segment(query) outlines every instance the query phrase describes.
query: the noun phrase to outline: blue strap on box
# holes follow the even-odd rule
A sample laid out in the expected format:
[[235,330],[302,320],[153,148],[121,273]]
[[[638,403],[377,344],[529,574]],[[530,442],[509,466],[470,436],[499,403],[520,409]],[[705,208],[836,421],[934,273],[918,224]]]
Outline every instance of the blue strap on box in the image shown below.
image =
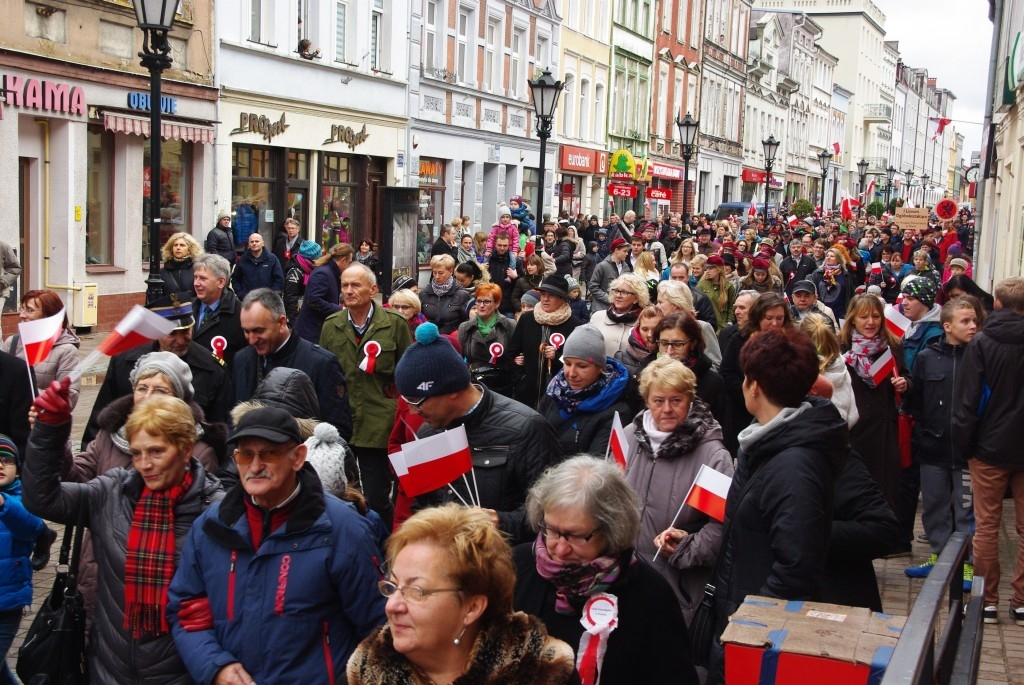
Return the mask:
[[759,685],[775,685],[778,666],[779,657],[782,645],[788,635],[788,630],[784,629],[778,629],[769,632],[769,638],[770,644],[765,649],[762,655],[759,679]]
[[870,671],[867,685],[880,685],[888,664],[894,651],[894,646],[881,646],[876,649],[873,655],[870,665]]

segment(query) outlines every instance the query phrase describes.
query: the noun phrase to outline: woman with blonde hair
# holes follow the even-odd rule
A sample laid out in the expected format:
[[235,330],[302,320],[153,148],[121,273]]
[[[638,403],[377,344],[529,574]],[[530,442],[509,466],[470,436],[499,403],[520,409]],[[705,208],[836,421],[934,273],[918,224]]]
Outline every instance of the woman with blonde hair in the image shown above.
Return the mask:
[[346,243],[337,243],[314,262],[315,266],[308,279],[302,305],[296,318],[293,331],[300,337],[319,345],[320,334],[324,321],[329,315],[342,310],[340,303],[340,290],[341,272],[352,263],[354,251],[351,245]]
[[593,313],[590,322],[600,330],[605,341],[607,357],[614,357],[615,353],[626,347],[629,334],[638,319],[641,310],[650,304],[648,287],[642,276],[636,273],[625,273],[612,281],[609,287],[610,305],[607,309]]
[[816,285],[818,299],[832,310],[837,320],[841,321],[846,317],[847,307],[855,293],[855,280],[846,268],[847,263],[844,250],[832,246],[825,251],[823,264],[809,276],[809,280]]
[[193,260],[205,252],[202,247],[189,233],[179,232],[173,234],[162,247],[161,253],[163,264],[160,274],[161,278],[164,282],[164,289],[167,294],[188,291],[194,295],[193,274]]
[[680,244],[679,247],[672,256],[670,262],[672,265],[680,262],[691,262],[697,253],[693,240],[689,238],[685,238]]
[[696,286],[699,291],[706,295],[711,302],[715,311],[716,321],[716,332],[721,332],[721,330],[734,321],[733,306],[736,290],[725,274],[724,261],[720,255],[714,254],[707,258],[707,266],[701,279]]
[[488,234],[482,231],[478,231],[473,234],[473,252],[475,260],[482,265],[487,262],[487,258],[485,255]]
[[832,328],[831,323],[823,314],[809,313],[799,322],[798,327],[809,335],[819,355],[819,372],[831,383],[832,389],[831,400],[851,429],[858,423],[859,415],[853,391],[852,383],[848,369],[842,356],[838,339]]
[[387,306],[400,314],[405,318],[409,325],[411,332],[415,332],[416,328],[427,320],[425,316],[421,313],[421,303],[417,294],[409,289],[401,289],[392,293],[388,300]]
[[654,261],[654,254],[646,250],[636,257],[632,272],[643,278],[647,286],[650,301],[656,302],[657,298],[657,287],[661,278]]
[[[674,313],[683,312],[695,319],[697,315],[694,307],[692,293],[686,284],[678,281],[663,281],[658,284],[658,300],[657,307],[665,317]],[[722,360],[722,350],[714,328],[711,324],[705,321],[697,320],[703,342],[702,349],[706,354],[713,367],[717,369]]]
[[468,319],[468,307],[470,294],[459,285],[454,276],[456,266],[454,258],[450,255],[435,255],[430,261],[432,277],[424,288],[418,293],[421,304],[421,310],[427,320],[435,323],[442,334],[453,333],[462,322]]
[[704,273],[708,257],[701,254],[697,254],[690,260],[690,272],[689,283],[691,287],[696,287]]

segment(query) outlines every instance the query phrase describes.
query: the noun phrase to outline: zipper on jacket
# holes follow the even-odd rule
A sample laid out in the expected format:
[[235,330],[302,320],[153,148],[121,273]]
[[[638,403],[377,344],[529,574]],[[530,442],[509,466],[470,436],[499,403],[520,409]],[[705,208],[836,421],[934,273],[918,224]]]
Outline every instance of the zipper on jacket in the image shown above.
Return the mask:
[[235,573],[237,557],[237,550],[232,550],[231,555],[231,560],[228,579],[227,606],[227,617],[229,621],[234,620],[234,603],[235,581]]
[[328,622],[324,620],[322,628],[322,641],[324,652],[324,656],[328,679],[327,678],[328,685],[334,685],[335,681],[335,676],[332,656],[330,649],[329,626]]

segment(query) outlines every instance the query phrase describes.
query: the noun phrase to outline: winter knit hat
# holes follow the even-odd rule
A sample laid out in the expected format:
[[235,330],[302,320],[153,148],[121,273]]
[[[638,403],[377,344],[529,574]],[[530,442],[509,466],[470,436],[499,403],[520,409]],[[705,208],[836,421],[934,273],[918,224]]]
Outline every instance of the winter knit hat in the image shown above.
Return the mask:
[[963,255],[963,250],[961,246],[957,242],[957,244],[950,245],[947,251],[947,256],[960,257]]
[[967,260],[957,257],[950,260],[949,265],[950,268],[955,267],[960,267],[966,271],[968,266]]
[[337,429],[329,423],[321,422],[316,427],[312,436],[305,441],[307,452],[306,460],[313,466],[319,476],[325,491],[340,498],[347,486],[347,480],[345,472],[345,463],[347,444],[341,437]]
[[420,325],[415,332],[416,342],[405,350],[395,370],[395,380],[399,393],[408,398],[426,398],[458,392],[468,387],[472,381],[467,364],[446,338],[440,336],[437,326],[429,322]]
[[565,341],[562,353],[562,358],[570,358],[581,359],[590,363],[601,365],[605,364],[605,340],[599,328],[591,324],[585,324],[574,329]]
[[417,285],[416,281],[411,277],[407,275],[401,275],[394,279],[392,286],[392,291],[396,291],[413,287]]
[[567,291],[571,294],[575,290],[580,290],[581,288],[579,282],[574,278],[570,276],[566,276],[565,278],[567,286]]
[[526,205],[525,199],[519,195],[515,195],[510,198],[509,202],[515,202],[521,206]]
[[217,218],[217,222],[225,218],[232,218],[232,213],[229,211],[223,210],[218,213]]
[[535,308],[540,302],[540,292],[536,290],[531,290],[521,296],[521,303]]
[[300,244],[298,251],[298,254],[303,257],[310,260],[316,259],[321,256],[322,252],[320,245],[315,242],[307,240],[303,240]]
[[498,208],[498,217],[507,216],[511,217],[511,211],[509,207],[504,205]]
[[188,403],[192,401],[194,394],[191,369],[182,359],[172,352],[151,352],[139,358],[130,374],[129,379],[133,389],[145,371],[156,371],[164,375],[171,383],[175,392],[175,396]]
[[918,300],[924,305],[929,308],[933,306],[935,302],[937,294],[937,288],[933,280],[928,277],[917,277],[905,283],[902,288],[902,292],[905,296],[909,296]]
[[16,468],[20,470],[20,457],[18,449],[9,436],[0,433],[0,457],[14,458],[16,464]]

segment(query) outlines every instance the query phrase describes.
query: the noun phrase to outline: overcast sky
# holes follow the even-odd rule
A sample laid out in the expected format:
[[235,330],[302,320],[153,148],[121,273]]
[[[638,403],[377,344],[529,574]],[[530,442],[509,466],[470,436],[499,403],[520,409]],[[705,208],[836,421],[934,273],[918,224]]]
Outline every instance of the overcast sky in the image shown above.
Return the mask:
[[916,68],[926,68],[930,77],[937,78],[937,86],[951,90],[956,97],[951,114],[957,131],[965,136],[964,158],[969,160],[971,152],[980,148],[985,95],[987,86],[993,24],[988,19],[988,0],[873,0],[886,15],[886,39],[898,41],[900,54],[905,63]]

